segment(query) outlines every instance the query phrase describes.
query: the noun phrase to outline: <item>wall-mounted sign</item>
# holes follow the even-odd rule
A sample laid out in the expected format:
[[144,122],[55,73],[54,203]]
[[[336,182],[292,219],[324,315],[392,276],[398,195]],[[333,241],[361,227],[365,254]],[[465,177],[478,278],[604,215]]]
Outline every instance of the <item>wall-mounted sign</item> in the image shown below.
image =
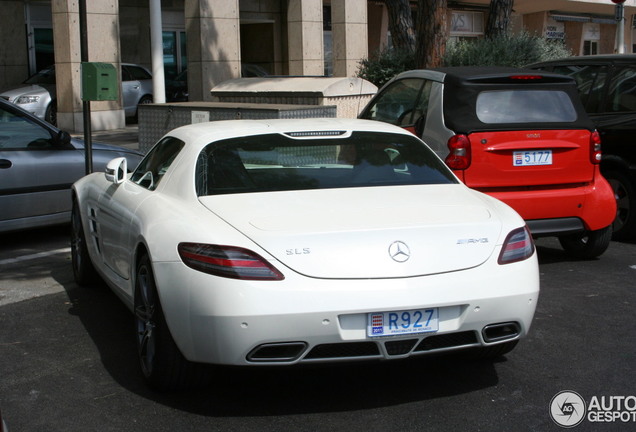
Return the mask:
[[596,41],[600,40],[600,24],[596,23],[584,23],[583,26],[583,40]]
[[194,124],[208,122],[210,121],[210,113],[206,111],[192,111],[191,114],[191,123]]
[[548,39],[565,39],[565,24],[562,22],[558,22],[552,19],[548,19],[547,22],[545,36]]

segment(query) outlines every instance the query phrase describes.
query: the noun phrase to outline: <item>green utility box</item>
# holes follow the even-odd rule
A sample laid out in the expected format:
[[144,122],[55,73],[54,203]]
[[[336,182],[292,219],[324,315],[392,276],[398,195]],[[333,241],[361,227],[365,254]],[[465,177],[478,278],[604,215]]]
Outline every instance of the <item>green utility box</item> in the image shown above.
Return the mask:
[[82,101],[89,101],[119,100],[119,92],[117,74],[116,68],[111,63],[86,62],[81,63],[82,83]]

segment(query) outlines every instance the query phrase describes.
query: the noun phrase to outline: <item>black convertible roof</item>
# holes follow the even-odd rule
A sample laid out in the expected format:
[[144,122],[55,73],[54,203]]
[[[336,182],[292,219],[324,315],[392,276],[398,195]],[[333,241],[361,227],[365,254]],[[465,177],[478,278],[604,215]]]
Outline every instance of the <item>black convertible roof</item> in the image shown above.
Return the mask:
[[[443,98],[445,125],[456,133],[462,133],[467,134],[475,131],[498,130],[559,129],[582,129],[593,130],[594,126],[585,111],[580,99],[574,79],[568,76],[529,69],[502,67],[449,67],[432,69],[444,75],[444,93]],[[565,123],[561,122],[502,124],[493,125],[484,123],[479,120],[475,109],[477,97],[483,90],[520,90],[561,90],[569,95],[577,113],[577,119],[573,122]],[[519,110],[523,110],[524,106],[519,106]]]

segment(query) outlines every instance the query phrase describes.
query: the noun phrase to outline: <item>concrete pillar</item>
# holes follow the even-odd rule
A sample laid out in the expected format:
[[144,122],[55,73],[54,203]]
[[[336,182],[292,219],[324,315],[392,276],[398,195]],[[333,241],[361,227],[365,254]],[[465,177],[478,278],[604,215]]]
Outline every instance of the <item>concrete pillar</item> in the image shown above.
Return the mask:
[[[81,66],[79,8],[77,0],[52,0],[52,13],[56,75],[56,86],[58,117],[58,126],[65,131],[83,132],[81,89]],[[90,62],[104,62],[114,64],[119,72],[120,66],[118,0],[86,1],[88,52]],[[121,106],[121,88],[120,99],[116,101],[91,102],[91,123],[93,131],[121,128],[125,126],[124,112]]]
[[331,0],[332,12],[332,27],[334,67],[333,72],[334,76],[348,77],[355,76],[359,66],[359,62],[368,55],[367,0]]
[[288,0],[288,41],[289,75],[324,75],[323,27],[322,0]]
[[210,89],[221,82],[234,78],[240,77],[240,47],[239,0],[185,0],[185,14],[188,60],[188,83],[189,97],[191,101],[211,101]]

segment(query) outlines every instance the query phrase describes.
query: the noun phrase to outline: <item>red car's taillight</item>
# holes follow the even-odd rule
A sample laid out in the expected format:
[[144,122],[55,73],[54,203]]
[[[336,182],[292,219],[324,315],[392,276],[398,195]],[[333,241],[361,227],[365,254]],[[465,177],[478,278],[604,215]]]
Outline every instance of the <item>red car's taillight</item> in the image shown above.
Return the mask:
[[227,246],[192,243],[180,243],[177,249],[183,262],[189,267],[202,272],[222,277],[246,280],[284,280],[284,275],[263,258],[254,252],[240,247]]
[[593,164],[599,164],[601,161],[601,140],[600,135],[598,131],[594,131],[590,137],[590,159]]
[[449,139],[447,144],[450,152],[448,156],[445,158],[445,162],[452,170],[465,170],[471,165],[471,148],[470,141],[466,135],[454,135]]
[[508,234],[497,262],[500,264],[508,264],[524,260],[532,256],[534,252],[534,243],[531,235],[527,227],[523,227],[514,230]]
[[514,75],[509,77],[511,78],[509,79],[516,80],[539,80],[543,79],[543,77],[539,75]]

